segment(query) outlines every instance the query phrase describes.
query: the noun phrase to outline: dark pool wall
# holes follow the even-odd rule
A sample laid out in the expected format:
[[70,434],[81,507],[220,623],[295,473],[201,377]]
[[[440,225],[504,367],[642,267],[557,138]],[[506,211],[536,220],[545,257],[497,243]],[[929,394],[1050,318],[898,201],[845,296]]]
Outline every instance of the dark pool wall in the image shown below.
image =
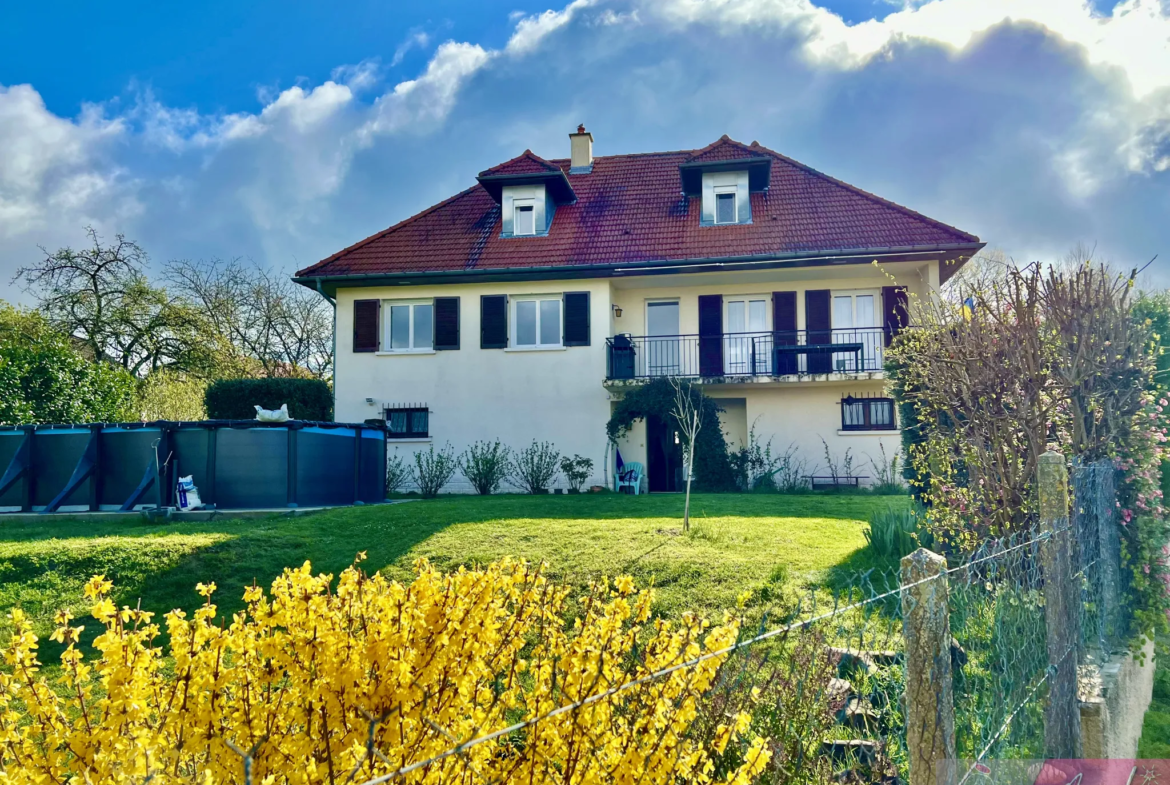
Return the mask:
[[[178,476],[191,475],[203,502],[221,509],[307,507],[381,501],[384,497],[385,437],[383,429],[366,425],[293,421],[279,424],[265,424],[252,421],[209,421],[120,424],[0,426],[0,510],[129,509],[142,505],[176,506],[175,483]],[[156,452],[162,467],[161,481],[156,482]]]

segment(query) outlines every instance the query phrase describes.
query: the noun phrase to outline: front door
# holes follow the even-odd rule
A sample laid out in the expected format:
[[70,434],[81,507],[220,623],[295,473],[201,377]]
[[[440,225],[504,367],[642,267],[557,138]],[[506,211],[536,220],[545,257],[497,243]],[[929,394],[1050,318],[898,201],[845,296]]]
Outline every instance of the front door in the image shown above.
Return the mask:
[[649,492],[675,492],[682,490],[683,478],[683,462],[680,436],[671,423],[653,415],[648,415],[646,419],[647,431],[647,473]]

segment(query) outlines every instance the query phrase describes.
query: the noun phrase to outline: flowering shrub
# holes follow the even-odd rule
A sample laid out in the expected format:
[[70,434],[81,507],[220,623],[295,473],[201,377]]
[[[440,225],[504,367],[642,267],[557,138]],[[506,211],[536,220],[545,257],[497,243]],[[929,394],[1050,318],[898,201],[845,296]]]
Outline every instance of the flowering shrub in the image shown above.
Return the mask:
[[[241,782],[247,753],[254,783],[355,782],[399,772],[396,782],[584,782],[703,783],[714,782],[713,761],[735,745],[737,764],[718,781],[746,784],[769,763],[765,740],[748,732],[750,719],[744,711],[727,713],[708,735],[693,733],[699,698],[716,678],[722,655],[606,696],[605,691],[734,642],[739,622],[730,616],[715,627],[692,615],[675,624],[650,620],[651,593],[635,591],[631,578],[597,582],[576,607],[566,589],[546,581],[539,568],[509,559],[479,570],[441,574],[421,559],[409,586],[350,567],[339,576],[313,575],[309,564],[283,572],[267,594],[256,585],[243,592],[247,608],[221,624],[212,600],[215,584],[197,586],[206,603],[190,615],[174,610],[163,619],[168,641],[160,646],[161,627],[147,611],[114,605],[104,576],[93,577],[84,590],[101,631],[93,643],[97,658],[86,658],[78,644],[83,629],[62,611],[51,639],[64,644],[60,677],[51,682],[42,674],[30,621],[18,608],[11,613],[14,636],[2,654],[6,666],[0,676],[0,781],[15,783]],[[512,726],[510,731],[436,759],[459,744]],[[605,697],[546,718],[552,710],[598,694]]]

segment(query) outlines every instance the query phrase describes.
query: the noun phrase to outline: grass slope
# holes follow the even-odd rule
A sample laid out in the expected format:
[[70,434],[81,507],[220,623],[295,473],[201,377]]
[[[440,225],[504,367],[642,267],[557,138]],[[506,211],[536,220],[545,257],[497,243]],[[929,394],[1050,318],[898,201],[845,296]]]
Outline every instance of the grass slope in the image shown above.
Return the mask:
[[[102,572],[117,585],[117,603],[134,605],[140,597],[145,609],[162,613],[178,606],[189,610],[200,603],[192,588],[198,582],[216,582],[219,609],[227,614],[241,607],[242,587],[254,581],[265,586],[285,567],[311,561],[316,571],[336,573],[350,564],[359,550],[368,553],[367,570],[381,569],[394,578],[409,579],[413,561],[421,556],[444,568],[488,562],[508,554],[548,563],[554,576],[582,585],[599,576],[631,573],[641,585],[652,583],[658,588],[658,612],[672,616],[690,608],[715,614],[734,605],[737,596],[746,589],[768,590],[783,582],[814,582],[840,571],[867,566],[862,530],[872,510],[908,502],[900,497],[851,496],[699,495],[692,498],[692,533],[681,533],[682,496],[575,496],[443,497],[437,500],[333,510],[295,518],[174,524],[105,524],[50,516],[30,522],[0,522],[0,614],[18,605],[35,618],[39,635],[47,635],[55,609],[70,608],[80,617],[85,613],[80,589],[91,575]],[[7,619],[0,620],[0,640],[5,637]],[[43,657],[56,657],[47,645]]]

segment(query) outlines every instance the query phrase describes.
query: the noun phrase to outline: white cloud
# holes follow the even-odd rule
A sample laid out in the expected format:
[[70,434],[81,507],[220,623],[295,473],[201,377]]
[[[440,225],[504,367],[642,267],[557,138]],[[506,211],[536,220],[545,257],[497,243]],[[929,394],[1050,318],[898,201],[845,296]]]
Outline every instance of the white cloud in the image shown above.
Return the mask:
[[76,120],[61,118],[49,111],[38,93],[29,85],[0,86],[0,192],[0,238],[46,229],[60,215],[75,221],[93,221],[95,211],[113,206],[122,211],[134,211],[133,199],[121,192],[125,174],[105,157],[109,147],[124,137],[126,129],[121,119],[107,119],[97,107],[87,107]]
[[990,28],[1003,22],[1038,25],[1069,42],[1082,47],[1091,63],[1121,68],[1139,98],[1170,84],[1170,17],[1159,0],[1127,0],[1116,6],[1108,17],[1101,17],[1085,0],[933,0],[923,3],[907,3],[902,9],[884,17],[849,25],[838,15],[807,0],[652,0],[643,7],[676,24],[708,24],[727,29],[761,26],[781,27],[799,34],[809,57],[820,65],[850,68],[860,67],[892,43],[912,38],[962,49]]
[[395,50],[391,63],[392,67],[399,65],[410,51],[414,49],[424,49],[429,45],[431,38],[428,33],[418,28],[413,28]]
[[505,49],[509,54],[520,55],[529,53],[536,49],[548,35],[570,23],[580,11],[595,4],[595,0],[574,0],[559,11],[547,10],[542,13],[519,17],[516,23],[514,32],[508,41]]

